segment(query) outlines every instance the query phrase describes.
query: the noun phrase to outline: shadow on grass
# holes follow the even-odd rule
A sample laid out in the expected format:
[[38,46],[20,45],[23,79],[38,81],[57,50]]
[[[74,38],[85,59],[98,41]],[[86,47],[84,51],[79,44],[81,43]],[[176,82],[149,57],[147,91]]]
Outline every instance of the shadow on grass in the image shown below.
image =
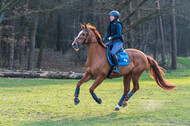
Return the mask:
[[[120,117],[117,115],[120,115],[116,112],[112,112],[112,113],[102,116],[100,116],[89,118],[78,120],[73,118],[61,119],[62,120],[57,119],[57,121],[52,121],[55,120],[56,120],[56,118],[48,120],[43,120],[43,121],[27,123],[22,126],[63,126],[67,125],[72,126],[77,126],[82,125],[80,126],[88,125],[86,126],[91,125],[104,125],[102,124],[111,125],[115,124],[118,125],[122,123],[120,122],[127,123],[130,119],[130,123],[132,119],[133,121],[131,122],[135,121],[134,122],[139,119],[148,119],[149,117],[145,115],[137,116]],[[59,116],[58,118],[60,118]]]

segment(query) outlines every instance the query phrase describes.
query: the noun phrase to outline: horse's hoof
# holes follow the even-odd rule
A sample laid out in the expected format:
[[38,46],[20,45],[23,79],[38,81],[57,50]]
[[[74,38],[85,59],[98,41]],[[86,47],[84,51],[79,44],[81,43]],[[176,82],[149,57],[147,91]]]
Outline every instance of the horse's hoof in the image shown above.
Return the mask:
[[118,111],[121,110],[117,107],[115,107],[114,111]]
[[97,103],[99,104],[103,103],[102,102],[101,98],[98,98]]
[[123,104],[122,103],[122,107],[126,107],[127,105],[127,103]]
[[78,98],[74,98],[75,105],[79,104],[80,100]]

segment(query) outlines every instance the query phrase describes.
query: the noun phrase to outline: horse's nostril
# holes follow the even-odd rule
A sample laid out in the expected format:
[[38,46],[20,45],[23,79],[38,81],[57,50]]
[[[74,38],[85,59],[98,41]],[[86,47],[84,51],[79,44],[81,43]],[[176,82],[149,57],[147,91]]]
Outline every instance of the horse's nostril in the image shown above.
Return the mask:
[[75,46],[77,44],[73,43],[72,42],[72,46]]
[[73,48],[77,48],[77,44],[75,43],[72,44]]

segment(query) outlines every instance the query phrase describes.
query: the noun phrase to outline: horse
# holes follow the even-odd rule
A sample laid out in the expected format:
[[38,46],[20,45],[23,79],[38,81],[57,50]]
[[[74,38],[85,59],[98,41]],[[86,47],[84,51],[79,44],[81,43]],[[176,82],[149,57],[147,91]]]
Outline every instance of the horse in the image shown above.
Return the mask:
[[[83,77],[78,81],[75,92],[74,97],[74,102],[76,106],[80,102],[79,98],[80,86],[84,83],[92,79],[92,78],[96,78],[89,90],[94,100],[99,104],[101,104],[102,100],[95,94],[94,90],[105,80],[109,70],[111,66],[110,65],[107,58],[107,50],[105,44],[100,40],[102,40],[101,36],[94,26],[93,26],[88,23],[89,24],[80,24],[81,26],[81,30],[78,35],[74,40],[72,43],[72,46],[77,52],[82,46],[87,45],[87,59],[85,65],[85,73]],[[177,85],[173,83],[169,83],[163,76],[164,73],[163,70],[153,58],[144,54],[144,53],[139,50],[130,48],[131,49],[125,49],[126,53],[128,54],[130,63],[126,66],[119,66],[120,71],[119,75],[117,72],[117,74],[112,72],[110,76],[110,78],[114,78],[123,77],[124,92],[118,104],[114,109],[115,111],[119,111],[121,106],[124,107],[127,105],[127,102],[136,91],[139,90],[139,79],[141,75],[145,70],[145,69],[149,68],[149,71],[150,75],[162,89],[169,91],[175,89]],[[130,84],[131,78],[133,83],[133,88],[129,94],[130,88]]]

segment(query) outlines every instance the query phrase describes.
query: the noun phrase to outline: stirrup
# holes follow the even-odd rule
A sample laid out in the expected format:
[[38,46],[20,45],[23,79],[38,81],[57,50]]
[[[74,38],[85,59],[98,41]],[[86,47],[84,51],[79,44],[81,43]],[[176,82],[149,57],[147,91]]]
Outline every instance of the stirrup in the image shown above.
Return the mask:
[[113,72],[116,73],[120,73],[120,71],[118,67],[114,67]]

